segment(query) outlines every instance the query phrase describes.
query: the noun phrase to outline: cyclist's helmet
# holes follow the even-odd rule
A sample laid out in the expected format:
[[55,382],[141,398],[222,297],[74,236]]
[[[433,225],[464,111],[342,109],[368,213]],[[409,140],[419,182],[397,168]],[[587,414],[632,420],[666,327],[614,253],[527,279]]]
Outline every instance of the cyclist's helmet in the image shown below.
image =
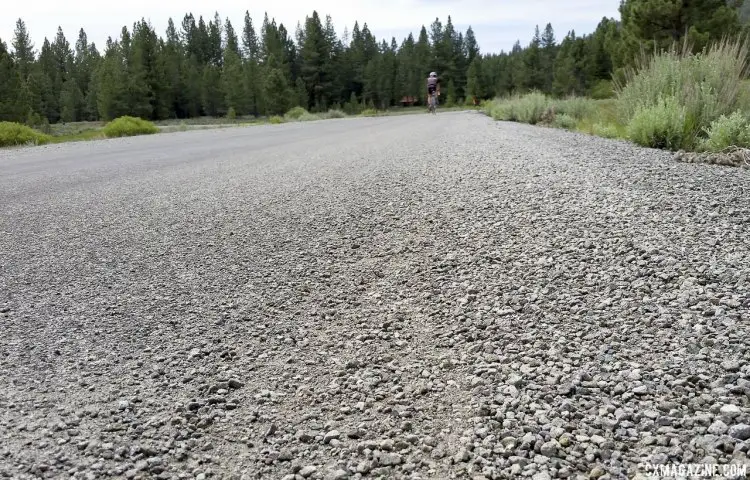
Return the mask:
[[437,73],[436,72],[432,72],[428,75],[433,78],[437,77]]

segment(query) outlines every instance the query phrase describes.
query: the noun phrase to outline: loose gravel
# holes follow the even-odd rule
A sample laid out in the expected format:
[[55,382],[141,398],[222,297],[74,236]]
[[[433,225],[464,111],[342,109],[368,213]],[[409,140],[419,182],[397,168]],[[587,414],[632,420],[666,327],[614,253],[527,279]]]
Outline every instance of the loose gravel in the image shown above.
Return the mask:
[[676,162],[670,154],[559,130],[495,122],[479,114],[447,114],[349,120],[192,132],[0,152],[0,200],[3,204],[0,271],[0,478],[360,479],[633,478],[647,473],[644,463],[750,463],[750,194],[750,170]]

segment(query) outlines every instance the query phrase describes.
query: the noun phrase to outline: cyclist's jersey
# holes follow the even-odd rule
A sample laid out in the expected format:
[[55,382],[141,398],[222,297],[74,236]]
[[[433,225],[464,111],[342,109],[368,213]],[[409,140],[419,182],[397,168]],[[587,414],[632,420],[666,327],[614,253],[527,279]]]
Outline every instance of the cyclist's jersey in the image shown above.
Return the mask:
[[436,77],[428,77],[427,82],[427,88],[429,93],[433,93],[436,89],[439,82],[439,79]]

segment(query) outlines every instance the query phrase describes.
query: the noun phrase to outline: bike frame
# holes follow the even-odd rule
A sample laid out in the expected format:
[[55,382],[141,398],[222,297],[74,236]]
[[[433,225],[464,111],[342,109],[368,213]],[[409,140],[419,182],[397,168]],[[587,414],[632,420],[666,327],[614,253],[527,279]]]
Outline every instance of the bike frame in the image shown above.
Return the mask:
[[438,95],[436,91],[435,93],[431,94],[430,97],[430,103],[429,107],[431,112],[434,114],[436,113],[437,103],[437,99]]

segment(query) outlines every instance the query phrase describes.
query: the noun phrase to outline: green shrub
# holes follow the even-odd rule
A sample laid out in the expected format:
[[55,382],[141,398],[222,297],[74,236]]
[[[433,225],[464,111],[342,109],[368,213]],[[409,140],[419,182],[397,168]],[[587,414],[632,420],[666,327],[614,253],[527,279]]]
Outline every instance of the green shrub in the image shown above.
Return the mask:
[[39,113],[35,112],[31,109],[29,109],[25,123],[28,126],[32,128],[39,128],[42,124],[42,118]]
[[297,121],[309,121],[320,120],[321,116],[314,114],[306,112],[304,114],[297,118]]
[[342,111],[338,109],[331,109],[325,114],[325,118],[334,119],[341,118],[345,118],[346,114]]
[[553,121],[553,125],[558,128],[562,128],[568,130],[572,130],[576,128],[577,123],[576,119],[569,115],[564,113],[560,114],[556,114]]
[[670,96],[653,105],[642,106],[636,111],[627,127],[628,137],[637,144],[646,147],[665,149],[676,151],[683,145],[686,127],[686,107],[682,106],[675,97]]
[[509,98],[501,99],[497,99],[491,103],[488,109],[486,109],[491,117],[496,120],[513,121],[532,124],[539,123],[545,116],[548,111],[551,104],[547,96],[538,92],[533,92],[522,96],[516,95]]
[[373,116],[377,116],[378,114],[377,110],[376,110],[373,108],[366,108],[359,114],[362,116],[370,117]]
[[510,121],[511,119],[512,108],[509,102],[500,99],[496,99],[485,104],[484,109],[485,114],[486,114],[495,120],[504,121]]
[[110,138],[117,137],[140,135],[153,134],[157,133],[159,130],[153,123],[140,118],[128,116],[122,116],[108,123],[102,130],[105,136]]
[[590,95],[591,98],[597,100],[609,99],[614,97],[614,91],[613,82],[609,80],[600,80],[591,88]]
[[[642,119],[646,112],[656,113],[661,107],[664,98],[672,98],[682,107],[683,115],[667,115],[681,123],[669,128],[669,132],[682,131],[677,148],[689,150],[695,147],[700,137],[713,121],[738,109],[742,82],[747,72],[748,45],[744,42],[726,40],[716,43],[698,54],[692,54],[688,44],[649,56],[643,56],[635,67],[624,71],[623,80],[618,81],[615,86],[618,102],[618,109],[623,123],[628,124],[639,114]],[[662,120],[668,117],[661,115]]]
[[52,133],[52,128],[46,116],[42,118],[41,124],[38,129],[43,133],[47,135],[51,135]]
[[720,152],[730,147],[737,147],[746,148],[750,147],[750,128],[747,117],[739,111],[735,111],[732,115],[728,116],[723,115],[711,123],[710,127],[706,130],[707,138],[700,140],[699,150],[711,152]]
[[269,123],[274,124],[280,124],[285,123],[285,121],[283,117],[276,115],[269,117]]
[[618,128],[614,125],[599,123],[594,123],[591,128],[591,133],[595,135],[600,137],[613,139],[614,138],[618,138],[621,136]]
[[53,139],[50,136],[37,131],[25,125],[13,122],[6,122],[0,122],[0,147],[32,144],[33,145],[40,145],[48,143]]
[[598,108],[598,104],[591,99],[580,97],[570,97],[566,99],[554,101],[553,106],[556,114],[565,114],[577,120],[581,120],[590,117],[595,114]]
[[299,120],[303,116],[310,113],[306,109],[300,106],[298,106],[289,110],[284,116],[286,118],[290,120]]
[[236,112],[234,108],[235,107],[229,107],[228,111],[226,116],[228,120],[232,121],[236,120],[237,116]]
[[517,99],[512,104],[512,115],[517,121],[530,124],[535,124],[539,122],[547,110],[550,103],[547,96],[538,92],[533,92]]

